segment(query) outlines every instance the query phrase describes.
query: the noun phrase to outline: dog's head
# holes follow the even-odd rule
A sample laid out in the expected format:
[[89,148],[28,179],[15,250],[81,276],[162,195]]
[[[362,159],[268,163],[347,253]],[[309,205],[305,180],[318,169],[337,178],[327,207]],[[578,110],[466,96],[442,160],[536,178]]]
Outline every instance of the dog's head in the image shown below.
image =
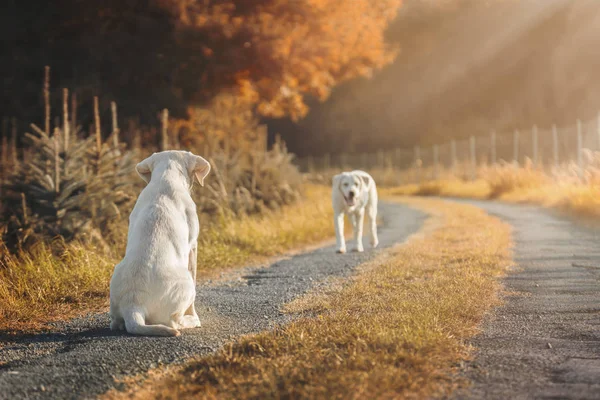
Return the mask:
[[369,185],[369,180],[368,176],[358,174],[354,172],[344,172],[333,177],[333,186],[334,190],[340,190],[348,207],[354,207],[360,195]]
[[194,178],[203,186],[204,179],[209,173],[211,168],[209,162],[202,157],[195,155],[191,152],[170,150],[152,154],[152,155],[136,165],[136,170],[139,175],[147,184],[153,179],[159,179],[164,172],[168,170],[174,173],[179,172],[181,177],[183,178],[190,188],[194,182]]

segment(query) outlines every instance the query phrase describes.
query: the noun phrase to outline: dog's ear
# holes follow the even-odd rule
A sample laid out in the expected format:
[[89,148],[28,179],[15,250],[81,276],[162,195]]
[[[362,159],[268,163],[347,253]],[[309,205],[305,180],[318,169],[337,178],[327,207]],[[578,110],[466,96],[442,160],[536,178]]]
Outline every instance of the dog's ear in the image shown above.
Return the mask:
[[372,180],[369,176],[360,174],[359,176],[366,190],[369,190]]
[[203,182],[206,176],[207,176],[211,169],[210,163],[207,160],[200,156],[193,155],[193,159],[191,160],[190,167],[190,174],[193,180],[194,177],[197,179],[201,186],[204,186]]
[[150,156],[136,165],[136,171],[141,178],[147,183],[151,182],[150,181],[153,167],[153,163],[152,156]]
[[332,186],[335,187],[339,187],[340,181],[343,175],[344,174],[337,174],[339,175],[335,175],[332,179]]

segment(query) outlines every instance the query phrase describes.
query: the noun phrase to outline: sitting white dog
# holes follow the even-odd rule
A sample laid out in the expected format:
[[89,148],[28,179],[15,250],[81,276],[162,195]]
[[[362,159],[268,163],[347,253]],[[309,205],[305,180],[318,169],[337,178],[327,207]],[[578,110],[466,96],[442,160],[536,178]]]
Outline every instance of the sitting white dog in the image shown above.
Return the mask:
[[195,177],[202,186],[211,166],[204,158],[185,151],[164,151],[153,155],[136,165],[137,172],[147,184],[140,194],[130,216],[127,244],[125,257],[115,268],[110,284],[110,313],[112,330],[123,329],[132,334],[161,336],[178,336],[180,328],[191,328],[200,326],[200,321],[195,310],[197,254],[197,240],[199,232],[199,223],[195,205],[190,194]]
[[356,170],[351,172],[344,172],[333,177],[332,184],[332,200],[334,212],[334,223],[336,236],[337,248],[337,253],[346,253],[346,247],[344,233],[344,214],[348,214],[351,220],[353,227],[354,239],[356,243],[355,251],[362,252],[364,251],[362,240],[365,210],[369,220],[368,227],[371,245],[375,248],[378,244],[377,229],[376,223],[378,196],[376,186],[372,177],[366,172]]

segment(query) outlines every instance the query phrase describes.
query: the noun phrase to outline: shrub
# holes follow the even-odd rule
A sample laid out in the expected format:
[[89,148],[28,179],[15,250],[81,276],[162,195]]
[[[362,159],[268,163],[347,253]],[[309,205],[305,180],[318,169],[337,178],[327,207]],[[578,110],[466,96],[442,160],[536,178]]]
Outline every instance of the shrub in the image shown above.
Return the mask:
[[267,209],[274,210],[279,208],[283,205],[290,204],[297,200],[302,180],[299,171],[292,163],[293,155],[289,153],[283,143],[277,142],[270,151],[244,153],[240,150],[228,157],[225,152],[219,151],[209,158],[212,168],[211,176],[206,187],[207,190],[195,195],[195,199],[201,212],[209,215],[229,213],[238,214],[249,214],[260,213]]
[[481,173],[489,184],[490,188],[490,198],[496,198],[501,196],[502,194],[515,191],[519,189],[533,188],[540,187],[547,183],[548,179],[542,168],[536,168],[530,160],[526,159],[524,167],[508,163],[502,163],[502,165],[485,168],[483,172]]
[[105,237],[109,236],[116,220],[121,219],[124,212],[130,208],[133,198],[133,189],[138,180],[134,178],[133,169],[135,164],[133,153],[125,150],[125,145],[118,143],[115,147],[99,142],[97,137],[91,136],[84,139],[75,134],[67,141],[63,130],[56,128],[51,136],[32,124],[36,134],[26,134],[31,143],[26,158],[7,179],[3,189],[4,197],[3,219],[7,222],[5,240],[10,248],[30,247],[34,243],[60,236],[68,241],[75,239],[95,242],[106,247]]

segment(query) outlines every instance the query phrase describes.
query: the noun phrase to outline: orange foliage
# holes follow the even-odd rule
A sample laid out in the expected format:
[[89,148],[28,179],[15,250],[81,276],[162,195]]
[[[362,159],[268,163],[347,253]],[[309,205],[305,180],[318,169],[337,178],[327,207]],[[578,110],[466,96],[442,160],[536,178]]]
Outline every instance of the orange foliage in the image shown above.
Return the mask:
[[[254,102],[262,115],[276,117],[288,115],[296,119],[305,115],[308,110],[303,97],[310,95],[322,100],[327,98],[332,88],[342,81],[360,76],[370,76],[373,70],[380,68],[393,60],[395,52],[385,44],[384,31],[401,4],[401,0],[301,0],[292,2],[281,0],[256,1],[252,0],[199,1],[191,0],[157,0],[159,6],[166,10],[176,22],[176,40],[179,46],[187,47],[209,62],[209,71],[204,71],[202,79],[210,86],[216,83],[237,85],[242,95]],[[201,99],[206,93],[201,92],[196,95]]]

